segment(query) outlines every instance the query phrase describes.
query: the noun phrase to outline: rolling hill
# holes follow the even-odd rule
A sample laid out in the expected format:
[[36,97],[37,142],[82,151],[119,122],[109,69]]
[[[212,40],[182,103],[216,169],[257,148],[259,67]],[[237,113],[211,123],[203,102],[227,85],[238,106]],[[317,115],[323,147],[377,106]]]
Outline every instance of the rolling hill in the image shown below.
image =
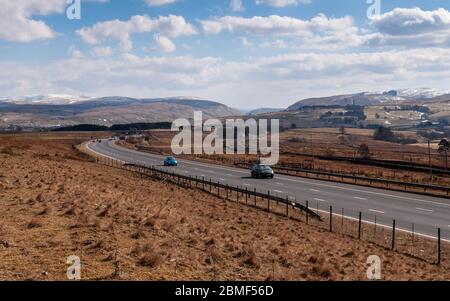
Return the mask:
[[108,126],[116,124],[143,122],[170,122],[178,118],[192,118],[194,111],[202,110],[205,118],[221,117],[241,114],[236,110],[217,102],[190,97],[182,97],[147,99],[141,99],[126,97],[105,97],[99,98],[77,97],[61,95],[54,95],[46,96],[38,95],[12,99],[6,98],[0,99],[0,127],[7,127],[11,125],[16,125],[26,127],[54,127],[81,124],[92,124]]

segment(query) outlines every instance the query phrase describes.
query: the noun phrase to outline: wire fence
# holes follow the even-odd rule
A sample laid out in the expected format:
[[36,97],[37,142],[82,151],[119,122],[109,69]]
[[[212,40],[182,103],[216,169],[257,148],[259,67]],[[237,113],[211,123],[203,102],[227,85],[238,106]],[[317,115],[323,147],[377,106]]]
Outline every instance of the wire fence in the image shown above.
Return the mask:
[[278,196],[268,191],[257,190],[246,187],[232,186],[218,182],[203,177],[184,175],[153,166],[148,166],[129,163],[104,157],[95,157],[96,162],[110,166],[138,173],[142,177],[148,177],[169,182],[185,188],[199,189],[224,199],[238,204],[252,207],[308,224],[315,227],[361,240],[373,243],[384,248],[404,254],[430,263],[450,267],[450,229],[443,229],[394,219],[387,217],[381,212],[368,213],[350,209],[330,206],[319,200],[301,200]]

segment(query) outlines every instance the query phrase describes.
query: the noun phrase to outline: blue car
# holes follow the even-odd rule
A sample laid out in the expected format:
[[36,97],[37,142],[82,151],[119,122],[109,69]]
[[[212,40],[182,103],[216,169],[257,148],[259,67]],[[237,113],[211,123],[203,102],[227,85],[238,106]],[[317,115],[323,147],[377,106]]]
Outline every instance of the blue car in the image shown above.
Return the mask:
[[178,164],[177,160],[173,157],[169,157],[165,158],[164,162],[164,166],[177,166]]

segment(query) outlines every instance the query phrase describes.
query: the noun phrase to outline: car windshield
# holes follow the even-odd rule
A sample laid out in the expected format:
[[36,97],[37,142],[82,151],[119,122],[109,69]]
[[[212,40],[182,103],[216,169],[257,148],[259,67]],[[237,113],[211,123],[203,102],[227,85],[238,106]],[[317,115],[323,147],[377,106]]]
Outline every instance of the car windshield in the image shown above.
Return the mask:
[[270,166],[268,166],[262,165],[264,166],[260,166],[260,169],[264,171],[271,171],[272,170]]
[[175,159],[176,158],[170,157],[168,157],[167,160],[174,161]]

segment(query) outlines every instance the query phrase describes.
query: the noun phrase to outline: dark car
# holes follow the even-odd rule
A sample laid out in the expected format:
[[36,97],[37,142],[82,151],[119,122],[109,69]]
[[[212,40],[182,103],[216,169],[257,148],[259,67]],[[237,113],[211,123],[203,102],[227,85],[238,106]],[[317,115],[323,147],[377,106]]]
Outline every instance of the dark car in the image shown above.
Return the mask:
[[177,160],[173,157],[169,157],[165,158],[164,162],[164,166],[177,166],[178,164]]
[[252,178],[274,178],[274,173],[271,167],[267,165],[256,164],[252,166],[251,173]]

